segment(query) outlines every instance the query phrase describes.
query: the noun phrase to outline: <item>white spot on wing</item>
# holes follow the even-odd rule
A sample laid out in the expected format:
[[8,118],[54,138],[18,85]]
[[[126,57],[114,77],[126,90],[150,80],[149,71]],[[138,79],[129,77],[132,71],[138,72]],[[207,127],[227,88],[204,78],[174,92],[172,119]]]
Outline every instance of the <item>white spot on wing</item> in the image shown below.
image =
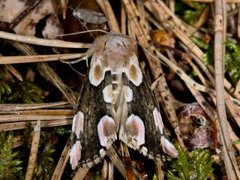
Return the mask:
[[161,135],[162,133],[163,135],[163,129],[164,125],[163,124],[161,115],[157,108],[155,106],[153,113],[154,120],[156,127],[158,127]]
[[74,134],[74,131],[76,136],[79,140],[80,136],[80,132],[81,133],[83,132],[84,118],[84,114],[80,111],[78,111],[73,118],[72,131]]
[[103,58],[102,56],[98,54],[94,54],[92,58],[91,63],[89,74],[89,80],[92,85],[97,86],[101,83],[104,78],[106,70],[107,70],[102,64]]
[[121,132],[123,133],[120,135],[121,140],[127,144],[130,147],[134,149],[139,149],[140,145],[144,144],[145,142],[145,127],[142,120],[137,116],[133,114],[128,117],[128,118],[125,125],[125,132]]
[[109,148],[112,144],[117,138],[116,131],[116,125],[113,119],[107,115],[105,115],[105,116],[101,118],[98,124],[98,135],[100,142],[101,146],[103,146],[107,148]]
[[82,147],[81,146],[80,141],[76,141],[76,142],[72,147],[70,151],[70,163],[73,170],[77,167],[78,163],[81,158],[81,151]]
[[104,149],[100,149],[99,152],[101,158],[103,158],[106,154],[105,150]]
[[128,78],[134,85],[139,86],[141,84],[142,80],[143,77],[142,72],[139,65],[138,59],[136,55],[133,55],[129,57],[129,64],[123,71],[127,76]]
[[147,156],[148,152],[147,148],[146,147],[142,147],[140,151],[144,156]]
[[165,153],[170,156],[170,157],[175,158],[178,156],[178,152],[172,143],[163,136],[161,138],[161,143],[164,154]]
[[113,99],[113,96],[112,85],[107,85],[103,90],[103,97],[105,102],[108,103],[112,103]]
[[127,86],[123,86],[124,94],[126,102],[131,102],[133,98],[133,92],[131,88]]

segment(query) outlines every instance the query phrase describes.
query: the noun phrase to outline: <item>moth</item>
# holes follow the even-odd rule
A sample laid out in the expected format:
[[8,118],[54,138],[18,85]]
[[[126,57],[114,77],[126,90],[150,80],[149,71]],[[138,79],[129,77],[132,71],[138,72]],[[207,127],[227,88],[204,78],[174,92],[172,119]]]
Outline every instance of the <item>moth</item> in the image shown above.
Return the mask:
[[87,52],[87,57],[91,57],[90,68],[88,74],[88,79],[85,83],[81,93],[78,109],[73,119],[72,130],[74,143],[71,148],[70,155],[70,163],[73,170],[79,165],[90,167],[100,162],[105,155],[105,149],[109,148],[117,140],[121,141],[131,148],[138,151],[152,160],[153,158],[160,157],[163,152],[172,157],[177,157],[178,153],[174,146],[167,138],[164,131],[164,127],[157,103],[148,83],[140,67],[136,51],[136,44],[134,40],[124,36],[112,33],[96,38],[92,46]]

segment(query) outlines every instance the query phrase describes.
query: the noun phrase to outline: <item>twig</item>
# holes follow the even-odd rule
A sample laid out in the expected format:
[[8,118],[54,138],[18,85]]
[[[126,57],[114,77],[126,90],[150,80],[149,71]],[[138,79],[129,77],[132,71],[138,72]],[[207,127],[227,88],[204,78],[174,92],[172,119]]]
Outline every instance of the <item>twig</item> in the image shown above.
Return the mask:
[[114,180],[114,166],[112,162],[108,162],[108,180]]
[[25,121],[26,122],[34,120],[38,119],[37,118],[44,121],[51,120],[56,120],[56,119],[60,120],[64,120],[69,118],[69,119],[73,117],[72,115],[45,115],[29,114],[30,115],[25,114],[21,115],[19,113],[16,117],[16,114],[12,115],[1,115],[0,120],[1,124],[2,123],[10,122],[8,123],[17,122],[21,122]]
[[[44,63],[39,63],[37,67],[41,75],[48,80],[50,80],[63,94],[72,106],[75,108],[77,104],[77,98],[76,96],[70,88],[64,84],[60,78],[55,72],[48,64]],[[21,44],[18,42],[11,42],[14,46],[25,54],[28,55],[36,55],[37,53],[32,47],[26,44]]]
[[220,134],[220,138],[222,145],[223,160],[224,160],[226,171],[228,178],[229,179],[234,180],[239,178],[240,174],[234,154],[234,152],[231,141],[229,136],[229,132],[227,128],[227,119],[225,105],[224,94],[224,90],[223,77],[224,71],[223,66],[224,68],[225,47],[224,43],[225,39],[226,25],[226,7],[225,0],[218,0],[220,1],[215,1],[215,27],[214,50],[214,54],[215,74],[215,78],[216,82],[215,86],[216,90],[217,106],[217,111],[219,124]]
[[108,165],[109,163],[105,160],[107,159],[103,159],[103,164],[101,174],[101,178],[103,179],[107,179],[108,175]]
[[54,102],[52,103],[42,103],[26,104],[0,104],[0,111],[2,111],[6,113],[7,112],[11,113],[9,112],[13,111],[14,112],[24,110],[36,109],[47,108],[58,108],[63,107],[69,104],[68,102]]
[[27,180],[31,180],[32,178],[34,169],[37,156],[38,152],[38,148],[40,139],[40,132],[41,127],[40,120],[38,120],[36,126],[34,128],[32,143],[29,159],[26,175],[25,179]]
[[[71,119],[61,120],[58,119],[51,121],[50,120],[41,122],[41,127],[54,127],[70,125],[72,124],[72,117]],[[0,124],[0,131],[5,131],[18,130],[26,128],[26,122],[16,122],[12,123],[6,123]],[[36,125],[36,120],[34,121],[29,121],[33,126]]]
[[80,167],[77,171],[75,175],[72,180],[83,180],[86,176],[89,170],[90,169],[86,168]]
[[[198,2],[207,3],[211,3],[215,1],[213,0],[188,0],[191,2]],[[240,0],[226,0],[226,3],[240,3]]]
[[41,63],[38,67],[38,69],[40,73],[43,77],[48,77],[53,84],[60,90],[67,99],[70,104],[75,108],[77,107],[77,97],[75,93],[65,84],[63,83],[61,79],[49,65],[45,63]]
[[25,63],[29,63],[44,62],[51,61],[64,60],[75,59],[82,58],[84,56],[84,52],[83,54],[78,53],[76,54],[61,54],[49,55],[45,55],[21,56],[0,56],[0,64],[12,64]]
[[[7,64],[3,66],[6,68],[7,72],[8,71],[13,75],[20,81],[23,81],[22,75],[15,69],[17,68],[15,68],[11,65],[9,64]],[[0,58],[2,57],[1,55]]]
[[100,6],[106,16],[107,16],[108,22],[109,25],[111,30],[116,32],[120,32],[120,29],[115,16],[110,4],[108,0],[97,0],[98,5]]
[[44,46],[53,47],[70,48],[88,48],[92,45],[91,44],[83,43],[78,43],[70,42],[59,40],[50,40],[38,38],[31,36],[19,35],[5,32],[1,31],[0,32],[0,38],[2,38],[19,42],[31,44]]
[[126,172],[125,166],[122,161],[119,157],[119,156],[113,146],[110,147],[110,148],[106,150],[106,152],[109,157],[114,165],[119,171],[122,175],[124,178],[126,174]]
[[67,141],[67,142],[63,150],[57,165],[55,169],[52,177],[51,180],[60,180],[65,168],[69,158],[70,146],[71,142],[70,137]]
[[198,21],[193,24],[193,27],[197,29],[201,28],[202,25],[207,21],[210,10],[210,9],[208,6],[206,7],[205,8],[201,14],[198,20]]

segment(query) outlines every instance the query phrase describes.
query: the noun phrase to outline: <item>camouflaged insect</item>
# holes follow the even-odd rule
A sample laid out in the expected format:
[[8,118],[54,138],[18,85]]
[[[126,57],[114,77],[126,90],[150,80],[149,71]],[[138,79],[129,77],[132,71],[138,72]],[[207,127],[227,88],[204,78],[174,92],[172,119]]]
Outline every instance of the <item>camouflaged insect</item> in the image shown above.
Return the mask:
[[71,149],[70,156],[70,162],[73,170],[79,165],[90,167],[100,162],[105,155],[105,149],[111,147],[116,140],[120,140],[132,149],[137,150],[144,155],[151,159],[161,156],[162,151],[172,157],[176,157],[178,153],[174,146],[166,137],[164,133],[164,127],[160,113],[154,96],[140,68],[138,58],[136,54],[136,45],[134,40],[117,34],[108,34],[98,38],[94,41],[93,45],[87,52],[88,57],[92,56],[88,77],[81,94],[78,110],[73,119],[72,130],[74,143]]

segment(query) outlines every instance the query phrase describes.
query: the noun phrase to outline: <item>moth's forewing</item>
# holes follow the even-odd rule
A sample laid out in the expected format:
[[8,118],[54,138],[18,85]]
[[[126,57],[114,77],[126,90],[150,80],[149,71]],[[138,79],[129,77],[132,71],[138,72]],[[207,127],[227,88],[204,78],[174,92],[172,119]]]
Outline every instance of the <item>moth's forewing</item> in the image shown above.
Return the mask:
[[[98,135],[97,131],[97,127],[100,119],[104,116],[107,115],[111,116],[111,113],[107,107],[106,103],[103,100],[102,88],[105,87],[103,83],[96,87],[90,84],[89,80],[87,78],[82,91],[82,92],[79,99],[80,99],[76,115],[75,116],[76,118],[77,113],[81,113],[84,115],[83,122],[83,130],[80,134],[78,139],[74,131],[73,134],[73,142],[75,142],[80,141],[82,149],[78,149],[75,151],[81,151],[81,158],[76,161],[80,161],[80,164],[90,163],[89,164],[88,166],[91,166],[93,162],[97,163],[100,161],[99,157],[104,156],[104,153],[103,148],[100,144]],[[76,159],[74,158],[78,158],[73,154],[71,158]],[[72,166],[74,170],[77,164],[76,163]],[[79,118],[78,121],[80,121]],[[77,134],[79,133],[78,131]]]
[[[138,116],[143,122],[145,129],[145,143],[141,146],[139,150],[145,155],[151,154],[154,155],[159,155],[163,153],[161,153],[160,142],[160,133],[159,129],[157,129],[154,123],[153,112],[153,110],[157,107],[156,102],[152,93],[146,81],[146,78],[144,77],[142,82],[138,87],[134,85],[130,82],[129,83],[130,88],[133,90],[133,99],[131,103],[128,103],[129,114],[134,114]],[[142,148],[142,147],[146,147],[147,148]]]

